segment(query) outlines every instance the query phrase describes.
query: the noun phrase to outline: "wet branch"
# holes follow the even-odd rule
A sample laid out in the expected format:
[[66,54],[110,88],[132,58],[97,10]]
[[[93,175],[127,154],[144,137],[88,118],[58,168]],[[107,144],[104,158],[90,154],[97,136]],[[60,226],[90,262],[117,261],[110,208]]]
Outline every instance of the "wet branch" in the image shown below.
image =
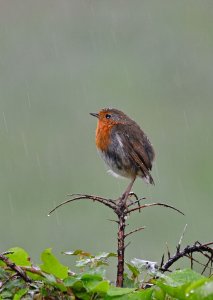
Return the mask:
[[[164,263],[164,255],[163,255],[161,263],[160,270],[163,272],[169,271],[169,268],[176,262],[180,259],[184,257],[186,257],[190,259],[191,263],[191,269],[193,266],[193,261],[194,261],[204,266],[202,273],[204,273],[207,268],[211,268],[209,269],[212,270],[213,258],[213,248],[210,247],[210,245],[213,245],[213,242],[202,244],[198,242],[195,242],[194,245],[190,246],[186,246],[183,250],[180,250],[180,244],[176,247],[176,251],[174,255],[172,256],[168,256],[168,260]],[[206,264],[201,263],[193,257],[194,252],[195,253],[199,253],[208,258],[208,260]]]
[[147,204],[141,205],[137,207],[131,208],[133,209],[128,210],[128,214],[129,213],[136,211],[139,211],[144,208],[148,207],[157,206],[162,206],[168,208],[170,208],[178,212],[183,215],[185,214],[176,208],[172,206],[162,203],[150,203],[152,204]]
[[32,281],[27,275],[25,271],[22,268],[11,261],[10,261],[8,257],[3,254],[0,254],[0,260],[4,262],[8,268],[9,268],[14,271],[21,277],[22,277],[25,282],[31,283]]

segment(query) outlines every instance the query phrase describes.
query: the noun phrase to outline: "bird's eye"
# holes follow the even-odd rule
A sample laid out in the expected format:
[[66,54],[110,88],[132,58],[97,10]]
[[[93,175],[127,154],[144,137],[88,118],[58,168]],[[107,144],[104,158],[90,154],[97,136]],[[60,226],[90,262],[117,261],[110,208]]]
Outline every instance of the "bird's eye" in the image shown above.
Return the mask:
[[112,118],[111,117],[111,115],[110,114],[106,114],[105,118],[106,117],[108,119]]

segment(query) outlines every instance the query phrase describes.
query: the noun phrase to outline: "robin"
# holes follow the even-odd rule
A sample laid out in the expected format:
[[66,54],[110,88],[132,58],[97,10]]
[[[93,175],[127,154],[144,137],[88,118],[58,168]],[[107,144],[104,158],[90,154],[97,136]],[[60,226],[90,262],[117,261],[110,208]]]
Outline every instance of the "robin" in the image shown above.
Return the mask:
[[126,202],[136,177],[140,177],[147,183],[154,184],[154,181],[150,173],[155,155],[153,147],[145,133],[141,129],[138,124],[121,111],[116,109],[106,108],[99,111],[99,113],[89,113],[93,116],[98,118],[98,121],[96,131],[96,146],[101,156],[110,169],[110,172],[114,175],[132,179],[130,183],[120,199],[125,202]]

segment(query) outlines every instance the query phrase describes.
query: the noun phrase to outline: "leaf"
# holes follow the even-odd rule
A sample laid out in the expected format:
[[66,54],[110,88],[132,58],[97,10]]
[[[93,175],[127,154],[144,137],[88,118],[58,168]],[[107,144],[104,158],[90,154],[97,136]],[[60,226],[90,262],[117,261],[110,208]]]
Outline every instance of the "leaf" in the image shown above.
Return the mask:
[[131,271],[134,278],[138,277],[140,274],[140,273],[139,269],[135,266],[132,265],[128,263],[126,263],[126,265],[130,271]]
[[78,249],[74,251],[67,251],[62,253],[66,255],[71,255],[75,256],[78,255],[84,257],[84,256],[89,257],[93,257],[90,253],[86,252],[82,251],[84,250]]
[[112,297],[113,296],[121,296],[126,295],[133,292],[134,290],[135,292],[135,288],[119,288],[112,286],[110,286],[110,288],[108,292],[107,291],[107,295]]
[[88,259],[82,259],[78,261],[76,261],[76,267],[78,267],[82,268],[92,263],[94,261],[90,258],[86,258]]
[[16,293],[13,298],[13,300],[19,300],[23,297],[21,296],[24,296],[28,291],[27,287],[26,289],[21,289],[17,292]]
[[207,279],[201,283],[201,281],[196,282],[196,285],[190,285],[189,290],[185,291],[188,293],[186,293],[187,299],[192,300],[212,300],[213,298],[213,281],[210,281]]
[[108,252],[103,252],[101,253],[93,258],[95,258],[95,259],[99,260],[104,258],[115,257],[117,256],[117,254],[112,252],[106,253]]
[[11,248],[8,250],[14,253],[8,254],[6,255],[11,261],[20,266],[31,266],[30,258],[27,252],[23,249],[18,247],[13,247],[15,248]]
[[102,294],[100,295],[106,294],[109,289],[110,286],[108,281],[103,281],[97,284],[91,289],[90,290],[91,293],[95,293]]
[[64,279],[67,277],[68,277],[68,267],[65,266],[61,264],[58,260],[52,253],[51,248],[44,250],[42,254],[41,255],[41,259],[43,263],[44,264],[40,266],[42,271],[53,275],[57,277],[57,278]]
[[100,281],[104,280],[101,278],[103,277],[98,274],[94,274],[86,273],[81,276],[81,280],[85,282],[92,281]]
[[69,276],[68,277],[64,279],[64,285],[67,287],[73,287],[73,286],[75,283],[80,281],[79,277]]
[[[152,297],[153,291],[153,289],[149,288],[151,289],[142,290],[138,291],[134,291],[128,294],[123,295],[119,296],[108,296],[103,300],[159,300],[159,298],[154,298]],[[164,300],[164,298],[161,299]]]
[[186,283],[190,283],[197,280],[205,278],[203,275],[201,275],[190,269],[185,269],[183,270],[178,270],[174,272],[171,273],[168,277],[172,279],[175,286],[178,286]]
[[85,274],[81,277],[82,283],[83,281],[84,286],[88,292],[89,293],[93,293],[106,294],[109,288],[109,282],[107,281],[103,281],[102,277],[100,275],[96,274]]
[[1,298],[4,299],[12,299],[12,295],[13,296],[11,292],[7,290],[2,292],[1,293]]
[[194,282],[199,281],[205,279],[205,277],[197,273],[190,269],[185,269],[183,270],[179,270],[174,272],[167,276],[164,275],[163,277],[155,282],[157,286],[158,286],[167,294],[178,299],[185,299],[185,297],[187,293],[186,292],[189,288],[190,285]]

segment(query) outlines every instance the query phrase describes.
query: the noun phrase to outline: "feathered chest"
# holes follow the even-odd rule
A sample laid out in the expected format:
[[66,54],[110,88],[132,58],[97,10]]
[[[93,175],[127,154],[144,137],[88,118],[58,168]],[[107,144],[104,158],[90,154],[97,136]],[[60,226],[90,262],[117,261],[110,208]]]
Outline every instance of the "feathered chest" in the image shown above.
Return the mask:
[[111,142],[110,138],[110,134],[111,132],[112,126],[111,126],[107,124],[101,123],[103,122],[98,122],[98,125],[96,131],[96,145],[99,150],[103,151],[107,151],[108,148]]

